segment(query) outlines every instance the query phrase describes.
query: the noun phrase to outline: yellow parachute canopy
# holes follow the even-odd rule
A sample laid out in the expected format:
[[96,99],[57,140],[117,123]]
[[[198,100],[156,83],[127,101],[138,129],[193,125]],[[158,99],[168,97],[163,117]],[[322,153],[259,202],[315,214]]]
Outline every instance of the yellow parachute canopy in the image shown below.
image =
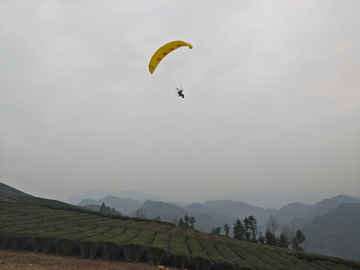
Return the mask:
[[149,70],[152,75],[153,73],[160,62],[164,57],[170,53],[178,48],[185,46],[188,46],[191,50],[193,46],[190,44],[183,41],[173,41],[166,44],[157,50],[152,57],[149,64]]

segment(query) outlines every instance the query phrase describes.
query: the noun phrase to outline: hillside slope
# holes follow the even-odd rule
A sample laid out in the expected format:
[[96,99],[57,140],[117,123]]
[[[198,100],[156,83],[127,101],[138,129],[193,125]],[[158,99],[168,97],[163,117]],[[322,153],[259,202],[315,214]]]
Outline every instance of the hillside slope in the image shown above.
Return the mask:
[[32,196],[30,195],[29,195],[23,192],[12,187],[0,182],[0,194],[5,194],[19,196]]
[[15,196],[7,195],[13,202],[0,202],[0,249],[27,250],[46,253],[55,252],[60,255],[66,255],[79,253],[85,258],[96,258],[100,256],[106,259],[118,259],[130,262],[145,261],[155,265],[160,264],[183,268],[208,270],[213,269],[270,269],[360,269],[360,263],[341,259],[252,243],[233,239],[227,237],[208,234],[191,229],[180,228],[173,224],[151,220],[110,215],[105,215],[98,212],[88,211],[73,207],[59,207],[59,204],[55,206],[54,201],[42,200],[39,205],[39,198],[31,197],[24,203]]
[[[305,205],[302,205],[303,210],[301,211],[302,215],[297,215],[288,225],[289,228],[294,229],[300,229],[304,227],[308,223],[313,220],[316,216],[320,215],[321,216],[326,214],[337,207],[342,203],[360,203],[360,198],[342,195],[339,195],[334,197],[323,200],[310,207]],[[293,213],[296,213],[296,209],[293,208]],[[304,212],[308,207],[308,210]]]
[[342,258],[360,261],[360,203],[344,203],[324,216],[318,216],[304,227],[304,231],[309,241],[307,247],[307,251],[332,256],[337,256]]

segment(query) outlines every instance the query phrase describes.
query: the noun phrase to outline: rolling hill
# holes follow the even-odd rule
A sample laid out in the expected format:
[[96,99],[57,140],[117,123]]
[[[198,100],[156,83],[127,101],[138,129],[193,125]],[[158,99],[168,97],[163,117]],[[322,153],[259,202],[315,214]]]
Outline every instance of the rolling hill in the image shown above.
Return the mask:
[[328,213],[322,216],[318,216],[312,221],[305,225],[304,229],[303,229],[309,240],[307,247],[308,251],[320,254],[332,256],[339,256],[346,259],[350,259],[360,261],[360,203],[342,203],[336,208],[332,210]]
[[19,196],[5,193],[0,184],[0,215],[1,219],[0,228],[0,249],[10,248],[14,250],[27,249],[45,253],[52,252],[61,255],[80,253],[83,257],[125,260],[131,262],[146,261],[152,264],[170,265],[181,268],[209,270],[210,269],[312,269],[360,269],[360,262],[351,261],[327,256],[319,255],[282,248],[241,241],[222,236],[209,234],[188,228],[181,228],[172,223],[107,214],[86,210],[60,202],[28,196]]

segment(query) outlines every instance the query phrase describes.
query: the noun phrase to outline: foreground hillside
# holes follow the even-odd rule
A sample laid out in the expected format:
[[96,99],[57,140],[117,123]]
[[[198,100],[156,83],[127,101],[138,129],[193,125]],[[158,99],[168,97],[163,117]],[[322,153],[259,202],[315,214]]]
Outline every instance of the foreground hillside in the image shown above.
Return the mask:
[[0,248],[18,250],[31,249],[37,252],[49,253],[54,252],[59,255],[66,255],[79,253],[85,258],[92,258],[100,256],[105,259],[122,259],[129,262],[136,262],[140,260],[146,260],[152,264],[165,264],[180,268],[191,267],[198,269],[333,269],[360,269],[360,263],[329,257],[321,256],[272,247],[264,246],[203,233],[190,229],[185,230],[173,225],[148,221],[124,220],[83,213],[40,206],[11,203],[0,203],[1,224],[0,233]]
[[67,255],[78,254],[85,258],[92,258],[104,260],[148,263],[152,265],[164,265],[181,268],[196,269],[317,269],[360,269],[360,263],[341,259],[252,243],[204,233],[191,229],[184,229],[170,223],[153,221],[153,220],[130,218],[112,215],[105,215],[98,212],[86,211],[50,200],[47,205],[47,200],[26,196],[19,196],[0,194],[0,249],[25,250],[32,250],[38,253],[54,253],[58,255]]

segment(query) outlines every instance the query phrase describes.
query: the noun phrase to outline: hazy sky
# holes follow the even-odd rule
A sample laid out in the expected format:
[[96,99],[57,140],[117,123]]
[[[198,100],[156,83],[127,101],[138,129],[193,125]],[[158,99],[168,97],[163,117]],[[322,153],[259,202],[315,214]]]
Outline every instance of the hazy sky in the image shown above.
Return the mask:
[[[360,194],[360,1],[160,1],[97,1],[91,0],[31,1],[1,0],[0,5],[0,181],[36,196],[65,199],[99,187],[109,191],[132,189],[183,199],[206,193],[216,195],[247,190],[299,189],[314,192],[326,189],[334,189],[351,194]],[[166,57],[152,76],[148,70],[149,60],[157,48],[172,40],[183,40],[192,44],[194,49],[181,48]],[[184,88],[185,100],[175,96],[175,88],[181,84]]]

